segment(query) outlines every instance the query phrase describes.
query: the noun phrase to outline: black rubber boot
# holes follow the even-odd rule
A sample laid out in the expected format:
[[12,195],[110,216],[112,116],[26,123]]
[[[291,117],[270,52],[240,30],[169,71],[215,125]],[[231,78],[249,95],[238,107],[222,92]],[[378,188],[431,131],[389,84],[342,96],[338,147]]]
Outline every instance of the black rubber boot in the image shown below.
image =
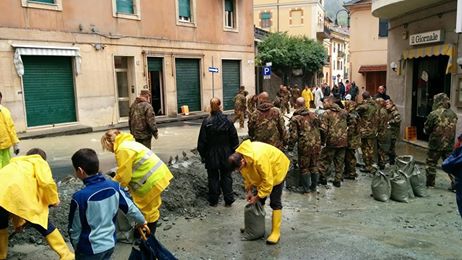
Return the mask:
[[312,173],[311,176],[311,183],[310,190],[313,192],[317,191],[316,190],[317,184],[318,186],[319,174],[317,173]]
[[426,186],[429,187],[435,187],[435,183],[436,175],[434,174],[427,174],[427,179]]
[[305,175],[301,175],[301,180],[303,189],[303,193],[308,193],[310,192],[311,180],[311,176],[307,174],[303,174]]
[[322,185],[327,185],[327,178],[325,176],[321,175],[319,179],[319,184]]

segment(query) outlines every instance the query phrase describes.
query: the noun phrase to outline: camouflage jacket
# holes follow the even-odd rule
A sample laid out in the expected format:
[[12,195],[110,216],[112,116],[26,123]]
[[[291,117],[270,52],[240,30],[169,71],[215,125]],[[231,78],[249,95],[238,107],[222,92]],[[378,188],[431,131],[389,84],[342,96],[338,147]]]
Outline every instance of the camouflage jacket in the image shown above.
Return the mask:
[[285,103],[284,104],[290,101],[290,98],[291,96],[289,91],[283,91],[279,94],[281,98],[281,102]]
[[137,97],[134,102],[131,106],[129,112],[129,123],[130,133],[137,139],[147,139],[153,135],[157,134],[158,130],[156,124],[154,111],[152,105],[148,102],[141,98]]
[[451,151],[455,138],[456,125],[457,121],[457,116],[450,108],[449,100],[445,95],[446,98],[439,100],[437,96],[441,94],[437,94],[434,101],[433,110],[427,117],[427,119],[424,125],[424,129],[427,134],[429,134],[429,150],[446,151]]
[[319,154],[321,147],[320,123],[321,123],[319,119],[315,113],[311,112],[305,108],[301,108],[296,110],[290,120],[289,127],[289,139],[288,144],[289,150],[292,150],[296,143],[298,142],[298,151],[304,155],[309,154]]
[[301,92],[299,88],[295,87],[293,88],[292,88],[291,92],[291,96],[294,101],[299,97],[301,96]]
[[256,111],[250,115],[248,123],[248,130],[249,136],[252,141],[258,141],[267,143],[272,145],[280,149],[283,148],[287,141],[287,131],[285,127],[285,122],[283,116],[281,112],[278,108],[273,107],[272,103],[263,103],[258,106]]
[[378,137],[381,141],[382,140],[386,139],[388,132],[388,125],[389,115],[387,109],[383,107],[379,106],[377,120],[378,123],[377,128]]
[[245,95],[241,92],[240,92],[234,97],[233,102],[234,100],[234,109],[238,111],[246,111],[246,103],[247,101]]
[[256,109],[257,101],[256,95],[252,95],[251,97],[247,99],[247,108],[249,112],[249,113],[253,113]]
[[377,136],[378,126],[378,107],[373,99],[367,99],[369,100],[364,100],[361,104],[357,106],[356,110],[360,117],[359,126],[360,130],[361,138],[374,138]]
[[321,118],[321,135],[323,143],[328,147],[340,148],[348,146],[348,131],[347,120],[348,114],[345,110],[340,108],[337,104],[333,104],[330,106],[324,107],[325,111]]
[[359,115],[354,109],[348,113],[347,121],[348,127],[348,148],[353,149],[357,149],[359,148],[361,144],[361,140],[359,126]]
[[401,118],[400,114],[395,105],[392,105],[391,107],[387,109],[389,114],[388,126],[389,128],[390,133],[390,137],[393,139],[398,139],[400,134],[400,130]]

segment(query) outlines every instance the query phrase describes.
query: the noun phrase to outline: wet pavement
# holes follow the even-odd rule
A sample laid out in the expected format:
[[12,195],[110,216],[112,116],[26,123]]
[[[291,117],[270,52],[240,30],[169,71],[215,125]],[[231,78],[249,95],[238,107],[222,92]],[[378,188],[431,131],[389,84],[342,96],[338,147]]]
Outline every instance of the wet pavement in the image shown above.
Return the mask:
[[[438,171],[437,184],[436,188],[428,190],[428,197],[410,199],[409,203],[387,202],[377,202],[371,196],[371,177],[363,174],[355,181],[345,181],[342,187],[320,186],[317,194],[304,195],[283,191],[283,212],[282,235],[280,243],[273,246],[266,245],[264,240],[250,241],[242,241],[239,229],[243,224],[243,209],[246,204],[244,200],[237,200],[230,209],[220,205],[216,208],[207,207],[203,209],[203,217],[188,219],[172,216],[162,221],[157,233],[158,239],[180,259],[462,259],[462,222],[457,210],[455,194],[447,191],[449,180],[443,172]],[[99,142],[102,133],[91,133],[81,135],[28,140],[21,142],[21,148],[23,152],[33,147],[43,147],[49,154],[50,163],[55,171],[56,178],[71,173],[70,157],[78,148],[89,147],[98,151],[102,164],[102,171],[111,168],[114,164],[113,154],[102,151]],[[153,149],[165,161],[179,153],[193,149],[196,144],[200,121],[178,123],[160,128],[160,139],[153,141]],[[11,259],[58,259],[48,247],[24,245],[11,248],[12,255],[21,251],[21,257]],[[399,154],[413,154],[418,161],[425,161],[425,149],[399,142],[397,149]],[[132,245],[119,244],[112,259],[127,259]],[[266,228],[268,234],[271,228],[271,210],[267,205]],[[239,135],[245,135],[247,130],[241,129]]]

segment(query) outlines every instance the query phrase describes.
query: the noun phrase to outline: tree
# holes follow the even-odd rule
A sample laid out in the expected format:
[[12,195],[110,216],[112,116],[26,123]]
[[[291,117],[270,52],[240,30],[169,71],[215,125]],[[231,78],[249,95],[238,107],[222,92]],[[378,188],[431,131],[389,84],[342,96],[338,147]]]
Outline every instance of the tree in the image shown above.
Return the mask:
[[320,70],[326,62],[327,54],[323,45],[313,40],[306,37],[290,36],[285,32],[283,33],[273,33],[268,36],[258,45],[257,64],[261,65],[267,62],[272,62],[272,67],[274,72],[285,79],[285,82],[292,74],[293,70],[300,69],[303,71],[303,75],[312,74]]

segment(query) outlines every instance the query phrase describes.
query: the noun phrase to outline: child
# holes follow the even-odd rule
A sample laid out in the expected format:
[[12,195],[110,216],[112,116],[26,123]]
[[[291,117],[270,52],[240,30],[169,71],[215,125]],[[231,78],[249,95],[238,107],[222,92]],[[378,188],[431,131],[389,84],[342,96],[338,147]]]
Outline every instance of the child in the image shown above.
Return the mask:
[[68,260],[74,259],[74,254],[70,251],[58,229],[48,220],[49,210],[49,206],[54,207],[60,204],[56,185],[52,177],[51,171],[46,159],[45,151],[35,148],[27,152],[27,156],[22,156],[13,158],[10,163],[0,170],[0,212],[0,259],[6,259],[8,246],[8,224],[10,216],[13,220],[13,223],[17,231],[21,230],[26,222],[44,236],[52,249],[59,254],[61,260],[65,259]]
[[140,211],[134,204],[125,194],[118,183],[105,179],[99,172],[99,161],[96,152],[91,149],[79,149],[72,157],[72,161],[76,176],[83,181],[86,187],[74,194],[71,203],[69,215],[69,234],[71,241],[76,253],[76,259],[110,259],[114,249],[116,241],[116,228],[115,224],[117,212],[119,208],[139,225],[145,225],[146,221]]

